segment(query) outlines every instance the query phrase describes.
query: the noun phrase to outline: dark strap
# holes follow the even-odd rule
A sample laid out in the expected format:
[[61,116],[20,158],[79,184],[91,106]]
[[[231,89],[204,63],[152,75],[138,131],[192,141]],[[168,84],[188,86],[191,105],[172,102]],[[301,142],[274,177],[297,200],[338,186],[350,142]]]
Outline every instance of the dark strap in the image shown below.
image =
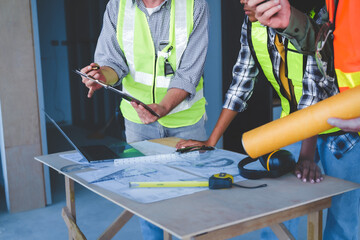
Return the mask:
[[340,0],[334,0],[335,2],[335,9],[333,17],[333,21],[332,21],[335,27],[335,25],[336,16],[337,12],[338,4]]
[[237,184],[234,183],[231,185],[242,188],[253,189],[257,188],[266,187],[267,185],[268,184],[263,184],[256,186],[244,186]]

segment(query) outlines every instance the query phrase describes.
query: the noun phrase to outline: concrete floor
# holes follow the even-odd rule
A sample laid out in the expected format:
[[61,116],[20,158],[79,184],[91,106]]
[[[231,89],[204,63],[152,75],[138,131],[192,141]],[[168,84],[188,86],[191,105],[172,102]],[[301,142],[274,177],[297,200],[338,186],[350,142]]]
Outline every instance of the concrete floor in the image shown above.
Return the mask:
[[[67,229],[61,215],[61,209],[66,205],[65,200],[65,194],[63,180],[64,177],[52,171],[52,184],[53,194],[53,204],[46,207],[29,211],[19,213],[9,214],[5,208],[3,191],[1,195],[0,226],[0,239],[24,239],[28,240],[55,239],[68,239],[68,234]],[[111,223],[122,211],[120,207],[77,184],[75,185],[76,200],[76,208],[78,225],[88,239],[96,239]],[[132,218],[126,225],[116,236],[115,239],[142,239],[138,222],[136,218]]]

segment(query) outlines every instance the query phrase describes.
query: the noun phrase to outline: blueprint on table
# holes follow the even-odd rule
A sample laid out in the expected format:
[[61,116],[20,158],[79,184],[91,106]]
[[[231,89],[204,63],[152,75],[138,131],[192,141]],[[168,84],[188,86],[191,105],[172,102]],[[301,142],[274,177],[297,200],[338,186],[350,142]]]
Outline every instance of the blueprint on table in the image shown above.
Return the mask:
[[192,193],[206,189],[207,188],[129,188],[129,182],[135,182],[142,181],[140,182],[153,181],[182,181],[203,180],[190,174],[174,169],[165,165],[157,164],[153,164],[149,165],[143,165],[139,166],[129,165],[125,165],[101,169],[89,172],[78,173],[77,175],[92,184],[95,184],[103,188],[119,194],[123,196],[142,203],[148,203],[158,201]]
[[[68,153],[60,154],[59,156],[70,161],[74,162],[74,164],[68,165],[62,168],[61,171],[66,172],[71,172],[89,168],[94,169],[104,168],[109,167],[113,167],[114,163],[111,161],[98,162],[94,163],[89,163],[78,151],[73,153]],[[172,147],[166,146],[162,144],[151,142],[145,140],[145,141],[138,142],[130,144],[134,148],[146,155],[167,155],[171,153],[175,153],[176,148]],[[128,157],[123,158],[114,160],[115,162],[124,160],[127,161]],[[140,158],[134,158],[138,160],[142,158]],[[128,159],[134,159],[133,157]]]
[[[139,202],[148,203],[167,199],[189,194],[208,189],[204,187],[150,188],[129,188],[129,182],[164,181],[207,181],[210,176],[217,173],[224,172],[234,176],[234,182],[244,180],[239,174],[237,166],[238,162],[246,156],[241,154],[236,153],[220,149],[203,152],[192,152],[184,154],[174,153],[167,159],[162,159],[162,164],[155,161],[152,163],[137,162],[135,157],[133,162],[129,163],[120,164],[116,166],[101,168],[96,170],[79,173],[77,175],[92,184],[95,184],[103,188]],[[156,159],[156,155],[146,157]]]

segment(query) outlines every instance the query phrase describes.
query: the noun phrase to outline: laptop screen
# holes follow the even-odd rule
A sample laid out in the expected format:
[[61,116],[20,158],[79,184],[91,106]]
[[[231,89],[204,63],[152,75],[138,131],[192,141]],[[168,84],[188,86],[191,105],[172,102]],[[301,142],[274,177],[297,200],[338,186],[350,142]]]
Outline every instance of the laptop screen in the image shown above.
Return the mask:
[[[86,131],[80,130],[76,131],[76,138],[74,135],[73,130],[71,134],[68,133],[58,124],[45,112],[44,112],[47,117],[59,131],[71,146],[76,150],[89,162],[111,161],[115,159],[132,157],[143,156],[145,155],[131,146],[124,141],[113,138],[112,137],[109,143],[110,138],[104,139],[89,139],[88,135]],[[105,143],[110,145],[113,148],[108,147]]]

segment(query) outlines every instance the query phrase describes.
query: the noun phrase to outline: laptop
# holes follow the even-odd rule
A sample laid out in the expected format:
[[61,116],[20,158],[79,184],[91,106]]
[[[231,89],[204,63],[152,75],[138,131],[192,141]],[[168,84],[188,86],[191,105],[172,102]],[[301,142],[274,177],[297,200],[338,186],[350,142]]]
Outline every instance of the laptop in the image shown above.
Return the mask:
[[119,153],[115,153],[115,152],[105,145],[90,145],[80,146],[75,144],[69,137],[61,127],[44,111],[46,116],[55,126],[65,138],[87,161],[91,163],[95,162],[112,161],[115,159],[143,156],[145,155],[140,152],[125,142],[121,142],[121,148],[119,149]]

